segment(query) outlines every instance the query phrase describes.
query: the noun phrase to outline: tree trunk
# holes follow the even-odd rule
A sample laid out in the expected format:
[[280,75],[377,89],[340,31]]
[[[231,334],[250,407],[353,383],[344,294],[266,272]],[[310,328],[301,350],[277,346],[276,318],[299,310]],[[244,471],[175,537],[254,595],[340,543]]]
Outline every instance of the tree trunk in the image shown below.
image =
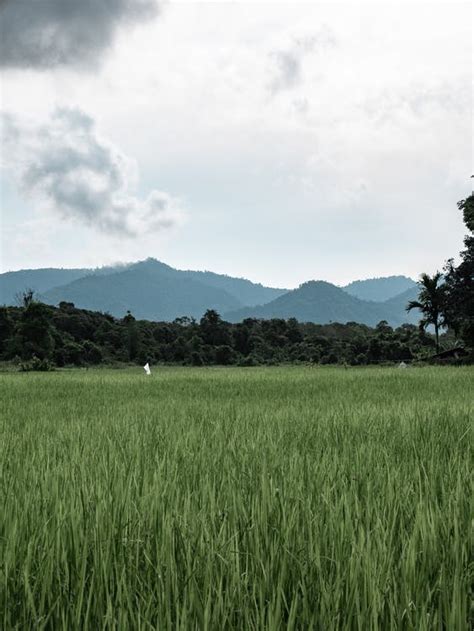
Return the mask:
[[436,351],[437,355],[440,351],[439,342],[439,327],[438,323],[435,323],[435,333],[436,347]]

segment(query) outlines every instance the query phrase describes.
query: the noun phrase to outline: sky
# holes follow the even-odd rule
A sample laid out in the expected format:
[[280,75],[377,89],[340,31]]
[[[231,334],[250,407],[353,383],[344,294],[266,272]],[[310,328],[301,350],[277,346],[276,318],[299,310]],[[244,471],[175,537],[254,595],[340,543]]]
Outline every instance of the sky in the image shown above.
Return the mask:
[[181,269],[206,269],[289,289],[313,278],[343,284],[355,279],[404,274],[415,278],[422,272],[433,272],[461,250],[464,230],[456,202],[470,193],[472,166],[472,17],[470,3],[409,1],[305,3],[233,2],[196,3],[133,0],[0,0],[0,272],[37,267],[92,267],[153,257]]

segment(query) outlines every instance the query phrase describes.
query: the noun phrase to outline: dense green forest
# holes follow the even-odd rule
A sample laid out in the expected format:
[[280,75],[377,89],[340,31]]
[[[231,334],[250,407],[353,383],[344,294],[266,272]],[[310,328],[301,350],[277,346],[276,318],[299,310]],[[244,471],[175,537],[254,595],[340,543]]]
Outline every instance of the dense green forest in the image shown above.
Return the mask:
[[334,323],[322,325],[309,322],[299,322],[294,318],[248,318],[236,323],[227,322],[213,309],[209,309],[200,320],[182,316],[171,322],[157,322],[137,319],[129,312],[124,318],[115,318],[111,314],[76,308],[72,302],[61,301],[58,307],[47,305],[35,299],[34,291],[25,292],[21,306],[0,308],[0,360],[16,363],[26,369],[47,369],[54,366],[85,365],[120,362],[153,363],[172,363],[192,365],[253,365],[292,362],[306,362],[326,364],[343,363],[354,365],[433,358],[445,349],[456,347],[464,350],[462,356],[471,357],[474,346],[474,195],[458,203],[468,230],[458,264],[451,260],[446,263],[443,273],[438,272],[432,276],[423,273],[418,285],[418,299],[407,302],[407,311],[417,310],[422,316],[419,326],[407,323],[393,329],[384,319],[374,327],[352,322],[341,324]]
[[374,329],[356,323],[323,325],[297,323],[296,319],[248,320],[235,324],[224,322],[216,311],[210,310],[198,321],[184,317],[171,322],[137,321],[130,313],[124,319],[117,319],[110,315],[75,308],[71,303],[61,303],[58,308],[36,302],[28,295],[24,307],[3,307],[0,312],[2,336],[0,340],[0,357],[4,360],[31,361],[36,356],[36,367],[47,367],[49,362],[57,366],[94,364],[120,362],[155,363],[159,362],[198,365],[227,364],[256,365],[264,363],[304,362],[365,364],[371,362],[408,360],[435,353],[434,338],[413,325],[405,325],[395,330],[383,321]]

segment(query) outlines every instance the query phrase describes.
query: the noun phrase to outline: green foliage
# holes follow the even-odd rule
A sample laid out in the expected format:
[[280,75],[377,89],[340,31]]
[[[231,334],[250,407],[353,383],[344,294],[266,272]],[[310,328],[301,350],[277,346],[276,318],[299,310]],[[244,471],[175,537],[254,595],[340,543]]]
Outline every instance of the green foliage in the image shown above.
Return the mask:
[[19,370],[22,372],[28,372],[32,371],[37,372],[49,372],[55,369],[52,364],[49,360],[45,358],[41,359],[35,356],[31,359],[26,361],[21,361],[19,364]]
[[103,354],[101,350],[97,345],[87,339],[83,344],[83,350],[86,363],[94,365],[100,364],[103,360]]
[[53,349],[54,345],[53,339],[51,333],[51,308],[39,302],[37,302],[30,297],[25,301],[25,305],[22,311],[17,332],[21,343],[22,355],[23,359],[29,359],[35,356],[41,359],[48,357]]
[[435,329],[436,347],[437,352],[439,352],[439,329],[442,324],[446,306],[446,288],[443,282],[443,276],[440,272],[436,272],[432,277],[425,273],[421,274],[419,284],[418,282],[419,290],[418,299],[410,301],[407,306],[407,312],[417,308],[421,312],[423,317],[420,322],[420,328],[425,329],[428,325],[433,325]]
[[8,309],[5,307],[0,307],[0,355],[5,354],[6,350],[7,340],[12,337],[14,330],[14,324]]
[[374,329],[356,323],[321,325],[297,322],[294,318],[265,320],[248,319],[236,324],[226,323],[215,310],[208,310],[199,323],[189,318],[180,318],[170,323],[141,321],[134,318],[130,312],[124,319],[116,319],[109,315],[75,308],[72,304],[62,302],[58,309],[32,301],[27,307],[10,307],[1,309],[0,360],[7,361],[18,355],[27,360],[34,356],[48,359],[58,366],[84,366],[110,362],[165,363],[193,365],[252,365],[285,363],[362,364],[415,359],[433,352],[435,342],[431,335],[419,330],[412,324],[393,329],[384,320]]
[[135,360],[139,354],[140,348],[139,335],[135,319],[131,313],[127,310],[127,315],[123,318],[123,322],[126,328],[126,343],[128,358],[131,361]]
[[446,297],[445,322],[466,345],[474,350],[474,226],[474,195],[458,203],[459,209],[463,212],[463,216],[466,226],[470,233],[464,238],[465,250],[460,253],[461,260],[457,267],[453,260],[449,260],[445,267]]
[[66,341],[63,346],[57,349],[56,354],[55,354],[57,363],[61,366],[68,365],[80,365],[84,363],[84,347],[79,343],[72,341]]
[[215,350],[215,363],[219,365],[229,365],[235,363],[235,354],[232,348],[228,345],[218,345]]
[[458,208],[462,211],[463,215],[463,220],[466,226],[471,233],[474,233],[474,195],[472,195],[467,198],[458,202]]
[[81,631],[136,629],[342,630],[463,630],[469,628],[470,549],[472,464],[469,439],[472,411],[473,368],[428,368],[420,370],[291,367],[267,369],[156,369],[146,378],[140,369],[71,371],[55,374],[0,374],[3,410],[0,427],[2,509],[0,513],[0,628]]

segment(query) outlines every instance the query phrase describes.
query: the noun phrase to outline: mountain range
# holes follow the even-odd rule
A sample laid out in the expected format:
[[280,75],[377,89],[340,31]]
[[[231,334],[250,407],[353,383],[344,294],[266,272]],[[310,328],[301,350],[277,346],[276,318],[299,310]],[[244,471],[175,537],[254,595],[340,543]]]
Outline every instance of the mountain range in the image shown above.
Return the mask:
[[78,307],[108,313],[120,318],[129,310],[139,319],[170,321],[182,316],[200,318],[207,309],[215,309],[227,320],[237,322],[245,318],[295,318],[301,321],[321,323],[354,321],[372,326],[384,319],[396,327],[404,322],[418,322],[419,316],[415,312],[407,314],[405,310],[407,302],[417,296],[417,286],[413,280],[404,276],[396,276],[356,281],[342,288],[324,281],[310,281],[293,290],[267,287],[242,278],[236,278],[207,271],[178,270],[151,258],[140,262],[96,269],[61,269],[53,268],[8,272],[0,275],[0,304],[14,305],[24,289],[33,289],[41,300],[49,304],[57,304],[62,301],[71,302]]
[[377,302],[363,300],[351,295],[341,288],[324,281],[310,281],[264,305],[256,307],[249,307],[226,313],[225,318],[232,322],[237,322],[249,317],[263,319],[296,317],[299,321],[326,324],[330,322],[359,322],[373,327],[383,319],[396,327],[406,322],[413,322],[413,318],[405,312],[406,303],[400,305],[397,301],[392,308],[390,301]]

